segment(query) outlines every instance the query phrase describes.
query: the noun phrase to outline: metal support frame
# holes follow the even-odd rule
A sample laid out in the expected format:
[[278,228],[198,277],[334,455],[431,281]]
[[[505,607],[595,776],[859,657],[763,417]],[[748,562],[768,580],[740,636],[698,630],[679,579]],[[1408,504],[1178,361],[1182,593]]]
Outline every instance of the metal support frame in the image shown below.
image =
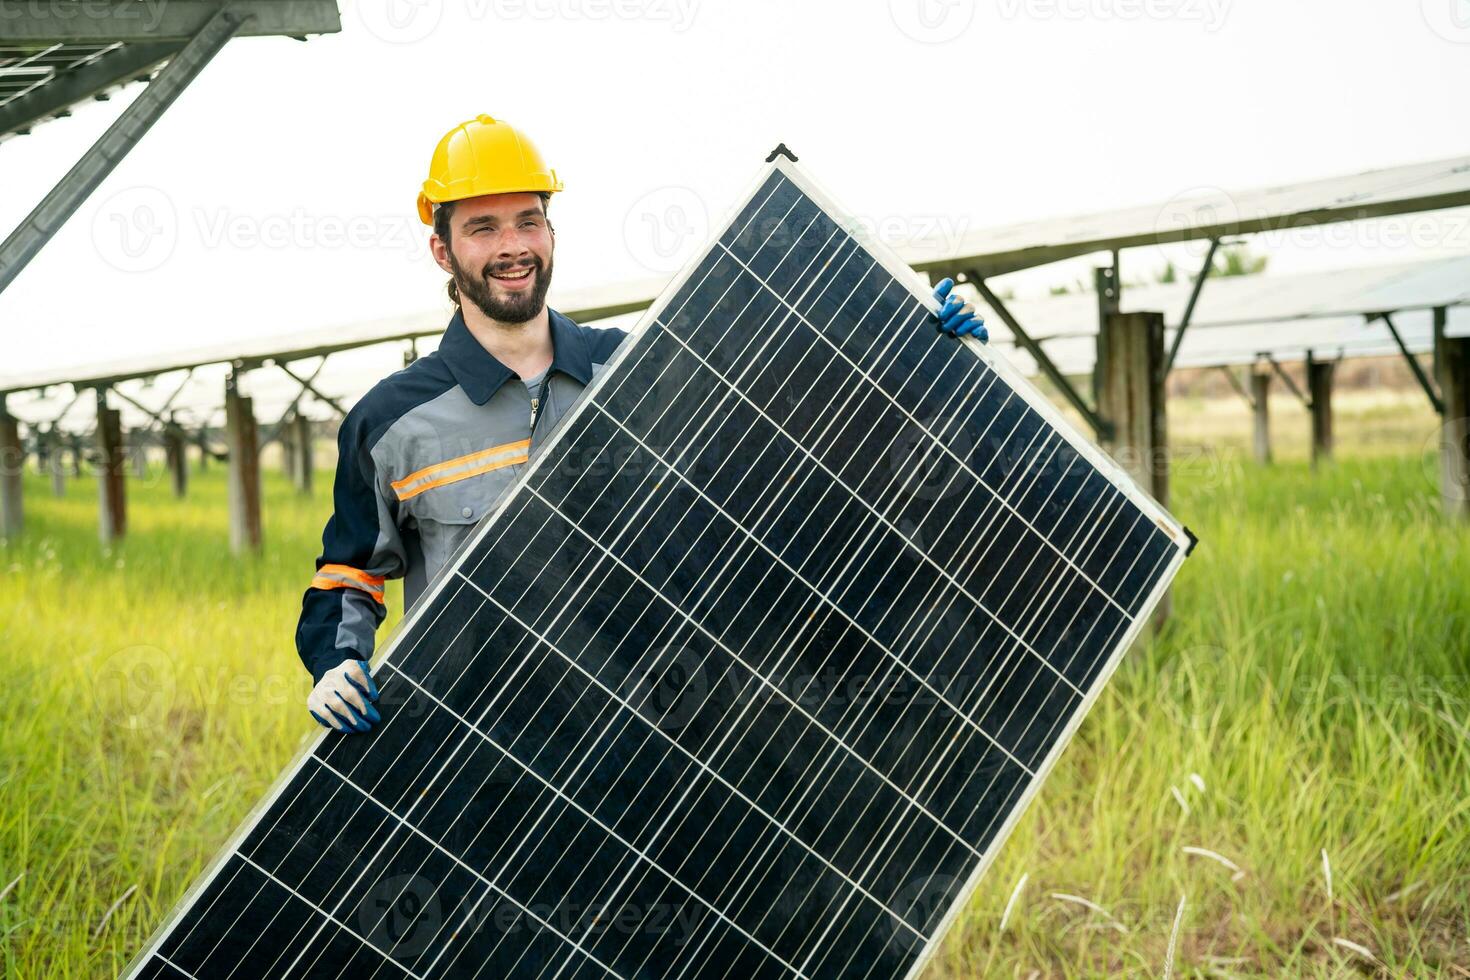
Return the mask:
[[[72,399],[43,428],[39,422],[36,426],[38,443],[44,446],[46,458],[43,468],[50,477],[53,496],[64,497],[67,470],[63,457],[69,447],[73,452],[71,471],[74,477],[80,477],[81,450],[79,444],[80,436],[69,435],[61,429],[60,424],[82,397],[87,389],[74,387]],[[3,403],[4,395],[0,393],[0,403]]]
[[73,389],[73,397],[62,410],[51,419],[49,424],[53,430],[57,428],[61,422],[70,412],[73,407],[79,403],[86,389],[77,387]]
[[1444,412],[1444,403],[1441,396],[1417,359],[1409,350],[1392,320],[1390,312],[1382,312],[1368,318],[1369,324],[1375,319],[1381,319],[1384,323],[1419,384],[1428,397],[1436,413],[1443,416]]
[[1297,399],[1310,411],[1312,407],[1311,399],[1301,389],[1291,377],[1287,374],[1279,363],[1267,353],[1263,353],[1259,356],[1269,364],[1275,374],[1281,378],[1284,383]]
[[[30,0],[0,0],[0,23],[5,24],[6,44],[74,43],[93,44],[183,42],[198,35],[221,6],[216,0],[171,0],[140,10],[131,3],[93,0],[50,0],[42,6]],[[341,29],[340,15],[334,0],[230,0],[229,9],[242,23],[237,32],[239,36],[287,36],[301,38],[310,34],[336,33]],[[33,13],[39,5],[49,16],[39,17]]]
[[1239,394],[1249,407],[1254,409],[1255,405],[1252,395],[1242,384],[1233,371],[1228,365],[1216,365],[1216,369],[1223,373],[1235,392]]
[[270,430],[260,443],[260,449],[264,449],[278,439],[284,440],[287,434],[286,428],[298,412],[298,407],[302,398],[308,393],[305,383],[314,382],[322,370],[329,355],[324,355],[296,395],[286,408],[277,422],[273,424]]
[[1002,301],[989,287],[982,277],[970,273],[966,280],[975,287],[984,301],[1008,327],[1022,347],[1031,355],[1044,375],[1063,395],[1071,405],[1091,426],[1098,438],[1107,439],[1113,429],[1100,414],[1091,407],[1035,340],[1029,336]]
[[133,397],[126,394],[120,388],[113,386],[110,390],[120,398],[149,417],[150,422],[144,431],[151,431],[153,427],[165,427],[170,421],[164,416],[170,409],[177,398],[187,385],[193,374],[193,369],[190,369],[180,383],[157,410],[150,409],[145,405]]
[[[303,388],[319,400],[333,408],[341,417],[346,418],[347,410],[335,399],[323,393],[313,385],[314,373],[310,379],[299,376],[284,364],[278,362],[274,365]],[[316,370],[320,371],[320,364]]]
[[0,132],[26,132],[32,125],[68,112],[70,107],[89,98],[100,97],[108,89],[123,82],[141,77],[178,52],[182,45],[182,41],[164,42],[153,41],[124,44],[85,64],[68,70],[23,96],[0,106]]
[[217,8],[179,52],[8,237],[0,247],[0,292],[4,291],[16,277],[108,175],[227,42],[240,30],[244,17],[228,8]]
[[1195,279],[1191,292],[1162,369],[1165,378],[1169,374],[1175,361],[1185,334],[1191,322],[1194,311],[1205,281],[1212,270],[1215,256],[1220,244],[1220,239],[1211,239],[1204,262]]

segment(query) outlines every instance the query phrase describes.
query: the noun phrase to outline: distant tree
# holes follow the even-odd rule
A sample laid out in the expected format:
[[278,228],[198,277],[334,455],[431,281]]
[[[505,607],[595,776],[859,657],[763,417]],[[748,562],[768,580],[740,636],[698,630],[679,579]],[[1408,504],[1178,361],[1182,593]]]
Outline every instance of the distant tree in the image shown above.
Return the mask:
[[1157,282],[1161,284],[1165,284],[1174,283],[1177,279],[1177,271],[1172,261],[1167,261],[1165,267],[1158,275]]
[[[1049,295],[1054,296],[1077,294],[1086,294],[1093,291],[1093,284],[1081,278],[1074,280],[1072,284],[1054,285],[1049,287]],[[1139,283],[1130,283],[1127,285],[1143,285]]]
[[1254,255],[1247,246],[1230,246],[1222,250],[1213,267],[1212,274],[1218,276],[1239,276],[1263,273],[1268,263],[1268,255]]

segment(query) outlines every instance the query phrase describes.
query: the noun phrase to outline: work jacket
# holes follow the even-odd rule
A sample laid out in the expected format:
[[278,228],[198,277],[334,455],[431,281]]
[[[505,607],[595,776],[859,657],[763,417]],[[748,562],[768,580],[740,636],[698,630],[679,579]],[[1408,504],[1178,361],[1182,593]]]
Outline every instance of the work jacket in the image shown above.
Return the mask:
[[376,630],[386,616],[384,580],[403,576],[405,605],[410,609],[452,554],[515,479],[548,434],[627,336],[623,330],[584,327],[555,311],[549,311],[554,358],[545,375],[523,380],[481,346],[456,310],[437,350],[379,382],[353,407],[339,429],[333,512],[325,527],[316,573],[305,594],[296,636],[298,653],[315,681],[345,660],[371,658]]

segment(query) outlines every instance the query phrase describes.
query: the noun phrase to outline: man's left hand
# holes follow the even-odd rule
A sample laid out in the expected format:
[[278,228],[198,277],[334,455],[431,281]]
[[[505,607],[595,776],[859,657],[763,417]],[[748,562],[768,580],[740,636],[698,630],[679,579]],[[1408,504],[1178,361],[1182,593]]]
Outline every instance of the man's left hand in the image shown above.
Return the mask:
[[988,333],[983,320],[976,313],[974,307],[960,296],[953,294],[954,280],[946,277],[935,286],[934,296],[941,304],[941,310],[931,316],[936,320],[941,331],[958,337],[973,336],[983,343],[988,341]]

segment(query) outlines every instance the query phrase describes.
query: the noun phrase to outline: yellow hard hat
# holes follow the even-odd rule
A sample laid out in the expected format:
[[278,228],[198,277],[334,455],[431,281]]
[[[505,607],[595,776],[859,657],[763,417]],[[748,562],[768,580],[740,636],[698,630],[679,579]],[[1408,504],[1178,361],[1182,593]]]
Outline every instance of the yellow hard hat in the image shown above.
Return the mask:
[[425,224],[433,224],[433,205],[490,194],[521,192],[556,192],[564,189],[554,170],[547,167],[535,145],[524,135],[507,123],[482,114],[453,128],[439,141],[431,160],[428,179],[424,183],[417,201],[419,215]]

